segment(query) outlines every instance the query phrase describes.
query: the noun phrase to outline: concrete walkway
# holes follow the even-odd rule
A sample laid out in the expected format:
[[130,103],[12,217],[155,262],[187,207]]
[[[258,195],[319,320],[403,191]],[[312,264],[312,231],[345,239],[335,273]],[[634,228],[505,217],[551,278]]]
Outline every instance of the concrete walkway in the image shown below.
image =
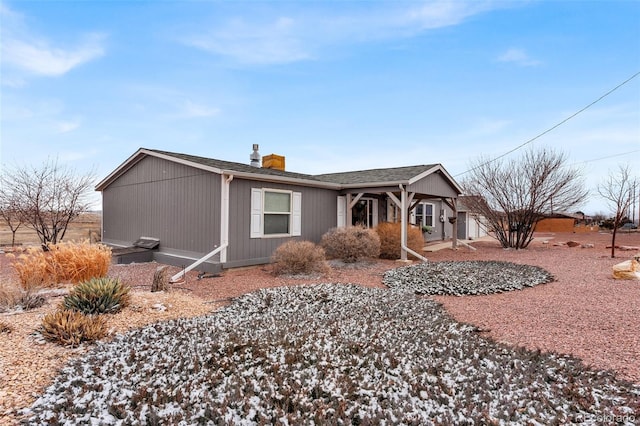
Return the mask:
[[[446,240],[448,241],[430,243],[423,248],[423,251],[428,252],[433,252],[438,251],[444,249],[451,249],[452,245],[452,240]],[[459,240],[457,241],[471,245],[476,242],[483,241],[495,241],[495,238],[489,236],[485,236],[476,239],[470,240],[469,239],[465,240]],[[464,244],[459,244],[458,248],[464,248]]]

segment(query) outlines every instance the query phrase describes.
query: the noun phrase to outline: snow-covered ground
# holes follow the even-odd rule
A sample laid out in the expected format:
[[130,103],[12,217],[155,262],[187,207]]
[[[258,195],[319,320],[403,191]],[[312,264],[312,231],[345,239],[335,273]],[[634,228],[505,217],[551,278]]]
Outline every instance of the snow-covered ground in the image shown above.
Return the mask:
[[389,287],[396,290],[412,291],[417,294],[434,295],[468,295],[489,294],[517,290],[553,281],[552,274],[540,267],[499,261],[443,261],[441,262],[430,262],[394,269],[386,272],[382,281]]
[[480,337],[473,327],[452,321],[437,303],[409,292],[369,288],[353,285],[324,284],[320,285],[266,289],[235,299],[231,304],[209,316],[158,323],[117,337],[114,341],[95,345],[85,356],[72,362],[27,412],[32,424],[294,424],[519,424],[539,425],[572,423],[595,424],[610,423],[633,424],[640,419],[640,389],[605,372],[585,369],[577,359],[511,348]]

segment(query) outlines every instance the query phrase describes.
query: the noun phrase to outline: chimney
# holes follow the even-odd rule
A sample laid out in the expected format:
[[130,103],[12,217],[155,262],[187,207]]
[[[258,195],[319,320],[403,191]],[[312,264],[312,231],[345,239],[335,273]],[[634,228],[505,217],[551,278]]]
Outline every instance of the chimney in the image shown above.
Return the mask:
[[250,155],[250,161],[251,159],[250,165],[254,167],[261,167],[261,157],[258,151],[259,145],[257,144],[253,144],[253,151]]

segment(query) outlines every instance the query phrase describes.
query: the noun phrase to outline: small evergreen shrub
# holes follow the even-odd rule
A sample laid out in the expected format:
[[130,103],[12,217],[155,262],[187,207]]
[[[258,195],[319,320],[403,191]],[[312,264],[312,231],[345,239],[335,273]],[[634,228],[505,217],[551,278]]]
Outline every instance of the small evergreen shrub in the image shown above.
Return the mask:
[[275,275],[292,274],[308,274],[316,272],[323,273],[327,272],[329,267],[326,262],[325,253],[323,248],[309,241],[295,241],[291,240],[281,245],[277,248],[272,257],[273,267],[273,272]]
[[[401,238],[401,223],[396,223],[384,222],[379,224],[376,228],[377,233],[380,239],[380,257],[384,259],[400,259],[401,246],[400,242]],[[411,249],[419,253],[421,252],[424,246],[424,239],[420,228],[408,226],[407,233],[407,246]]]
[[86,315],[80,312],[68,310],[58,310],[58,311],[48,314],[43,318],[41,331],[44,338],[49,341],[57,343],[61,345],[74,347],[79,345],[83,342],[91,342],[100,339],[106,335],[106,322],[101,316]]
[[122,284],[119,280],[108,278],[95,278],[76,285],[64,299],[62,304],[65,309],[72,310],[88,314],[116,313],[128,305],[130,300],[129,287]]
[[323,247],[328,258],[339,259],[346,263],[353,263],[366,258],[377,258],[380,253],[380,239],[374,230],[361,227],[353,227],[333,228],[323,235],[320,244]]

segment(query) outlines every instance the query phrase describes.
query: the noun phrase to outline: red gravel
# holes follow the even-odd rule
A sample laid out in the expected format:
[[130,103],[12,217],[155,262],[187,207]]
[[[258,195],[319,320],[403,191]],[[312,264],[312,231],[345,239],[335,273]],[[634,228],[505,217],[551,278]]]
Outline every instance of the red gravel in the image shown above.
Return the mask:
[[[485,296],[434,296],[457,320],[473,324],[487,331],[487,335],[499,341],[528,348],[571,354],[582,359],[585,364],[601,369],[613,369],[621,378],[640,383],[640,281],[613,280],[611,266],[634,256],[638,251],[616,251],[616,258],[611,260],[609,245],[611,236],[607,234],[548,234],[549,245],[537,240],[526,250],[503,250],[497,243],[481,242],[474,244],[479,249],[475,252],[464,249],[454,252],[449,249],[429,254],[429,260],[500,260],[540,266],[552,273],[557,278],[554,282],[519,291]],[[640,247],[640,233],[618,235],[616,245]],[[552,246],[558,242],[566,242],[570,240],[594,244],[595,248]]]

